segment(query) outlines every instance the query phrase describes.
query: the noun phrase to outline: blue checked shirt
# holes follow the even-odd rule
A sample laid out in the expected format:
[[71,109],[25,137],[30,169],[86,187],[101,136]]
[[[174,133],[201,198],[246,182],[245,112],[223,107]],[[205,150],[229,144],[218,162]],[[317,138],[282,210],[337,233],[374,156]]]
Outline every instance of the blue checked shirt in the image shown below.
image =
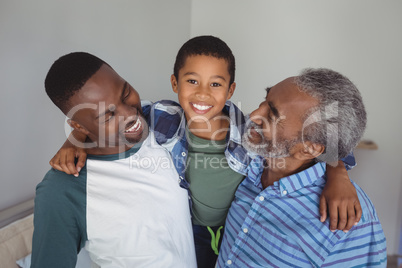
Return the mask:
[[[170,152],[175,166],[178,173],[181,187],[188,189],[189,184],[185,177],[188,151],[188,146],[186,134],[186,119],[183,111],[180,105],[173,101],[167,100],[163,100],[153,104],[149,102],[143,101],[142,103],[144,115],[148,120],[149,127],[155,134],[156,141],[162,146]],[[235,106],[232,102],[227,101],[223,109],[223,113],[229,116],[230,121],[230,125],[227,137],[226,136],[227,144],[225,154],[231,169],[241,174],[246,175],[247,167],[251,160],[246,151],[241,145],[241,140],[244,130],[246,121],[245,117],[239,108]]]
[[265,189],[262,188],[260,179],[263,171],[262,158],[258,157],[249,164],[247,177],[240,185],[236,193],[227,217],[225,231],[218,262],[218,267],[364,267],[386,267],[386,243],[384,233],[373,205],[368,197],[359,186],[353,183],[357,191],[363,212],[360,222],[347,233],[338,230],[333,233],[329,229],[329,222],[321,223],[319,219],[319,198],[326,182],[325,171],[325,163],[319,163],[301,172],[281,179]]

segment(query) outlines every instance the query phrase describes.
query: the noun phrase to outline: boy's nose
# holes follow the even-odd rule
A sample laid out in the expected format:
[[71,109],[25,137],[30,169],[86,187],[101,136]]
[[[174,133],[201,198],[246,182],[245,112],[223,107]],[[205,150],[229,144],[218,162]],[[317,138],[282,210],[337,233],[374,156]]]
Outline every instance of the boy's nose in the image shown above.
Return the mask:
[[210,96],[208,90],[202,87],[196,92],[196,97],[200,100],[205,100],[209,98]]

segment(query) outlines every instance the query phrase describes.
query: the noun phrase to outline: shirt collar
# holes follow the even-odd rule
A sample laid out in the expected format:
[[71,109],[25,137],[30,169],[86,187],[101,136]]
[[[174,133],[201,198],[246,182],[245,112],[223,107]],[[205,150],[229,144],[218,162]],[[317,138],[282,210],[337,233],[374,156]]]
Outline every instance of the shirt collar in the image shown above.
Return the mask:
[[241,111],[232,102],[228,100],[225,104],[224,109],[223,107],[223,112],[229,115],[230,121],[230,123],[229,140],[238,143],[236,144],[241,144],[242,134],[241,135],[242,131],[241,128],[244,127],[244,118]]
[[[279,187],[280,193],[283,196],[298,190],[314,183],[325,175],[326,169],[326,164],[322,162],[319,162],[307,169],[295,174],[282,178],[274,183],[274,187]],[[247,169],[248,179],[253,182],[256,187],[262,187],[261,182],[261,176],[263,171],[264,165],[264,157],[258,156],[253,159]]]

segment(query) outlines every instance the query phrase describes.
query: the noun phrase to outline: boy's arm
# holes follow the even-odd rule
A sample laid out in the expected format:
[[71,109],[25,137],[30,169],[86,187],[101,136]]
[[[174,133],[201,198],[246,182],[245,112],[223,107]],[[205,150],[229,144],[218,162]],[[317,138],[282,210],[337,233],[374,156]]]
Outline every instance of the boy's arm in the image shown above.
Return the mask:
[[[87,154],[84,147],[84,143],[87,137],[86,135],[78,131],[73,130],[63,145],[56,154],[50,161],[49,163],[53,168],[66,173],[67,174],[72,174],[77,178],[81,169],[85,164]],[[78,158],[76,165],[75,163],[75,159]]]
[[329,210],[330,224],[330,230],[334,231],[337,229],[347,232],[358,222],[359,222],[362,214],[362,211],[356,190],[349,178],[349,177],[343,161],[339,161],[337,166],[332,166],[327,163],[327,182],[320,198],[320,207],[321,221],[324,222],[327,217],[327,209]]

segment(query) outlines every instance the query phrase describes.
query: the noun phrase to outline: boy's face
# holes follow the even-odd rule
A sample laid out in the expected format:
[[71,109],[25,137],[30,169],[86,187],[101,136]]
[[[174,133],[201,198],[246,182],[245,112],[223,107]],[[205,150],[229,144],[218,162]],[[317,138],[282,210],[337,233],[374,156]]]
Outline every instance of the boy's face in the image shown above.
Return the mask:
[[171,83],[174,92],[178,94],[179,102],[183,109],[188,122],[206,123],[221,119],[219,116],[222,115],[222,110],[225,104],[226,100],[230,99],[234,92],[236,83],[229,84],[230,80],[230,75],[228,71],[228,63],[223,59],[219,59],[211,56],[197,55],[187,58],[183,67],[179,70],[178,79],[173,75],[171,77]]
[[105,154],[112,153],[120,146],[124,146],[131,147],[142,139],[146,137],[147,128],[146,123],[142,115],[140,100],[139,96],[135,89],[122,78],[112,69],[108,66],[104,64],[84,85],[81,89],[70,98],[70,103],[73,107],[69,114],[72,121],[72,126],[80,131],[85,133],[91,140],[97,143],[97,148],[104,151]]

